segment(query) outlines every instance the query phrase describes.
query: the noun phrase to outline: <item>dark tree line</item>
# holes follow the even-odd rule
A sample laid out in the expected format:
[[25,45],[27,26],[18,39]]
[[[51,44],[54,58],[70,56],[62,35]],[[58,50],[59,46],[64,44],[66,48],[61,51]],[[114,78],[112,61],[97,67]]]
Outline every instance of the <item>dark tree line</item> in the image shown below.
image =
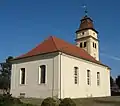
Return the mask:
[[120,89],[120,74],[116,79],[116,83]]
[[1,63],[0,64],[0,68],[1,66],[0,71],[0,90],[1,88],[4,92],[5,93],[9,92],[10,88],[11,72],[12,65],[10,61],[10,60],[14,58],[11,56],[9,56],[6,60],[5,62]]
[[114,80],[111,75],[110,80],[110,84],[112,88],[115,84],[119,87],[120,90],[120,76],[119,74],[115,80]]
[[111,96],[120,96],[120,75],[118,75],[116,79],[112,79],[114,78],[110,77],[111,92]]

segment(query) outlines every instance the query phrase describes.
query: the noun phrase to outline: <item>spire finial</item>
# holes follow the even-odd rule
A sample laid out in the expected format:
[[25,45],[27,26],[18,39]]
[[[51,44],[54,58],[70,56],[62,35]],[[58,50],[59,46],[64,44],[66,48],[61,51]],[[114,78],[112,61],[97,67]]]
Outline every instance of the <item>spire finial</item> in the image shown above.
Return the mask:
[[83,5],[84,10],[85,14],[86,17],[88,14],[87,6],[85,5]]

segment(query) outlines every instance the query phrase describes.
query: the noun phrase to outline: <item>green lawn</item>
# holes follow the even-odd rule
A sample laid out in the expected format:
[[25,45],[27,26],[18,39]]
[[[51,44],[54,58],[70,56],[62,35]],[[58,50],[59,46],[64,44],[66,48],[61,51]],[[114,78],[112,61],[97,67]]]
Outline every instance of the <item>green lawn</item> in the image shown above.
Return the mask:
[[[87,98],[73,99],[75,102],[77,106],[120,106],[120,96],[116,97],[109,97],[95,98]],[[42,101],[42,99],[35,99],[31,98],[27,99],[28,98],[24,99],[21,99],[22,102],[27,103],[28,103],[40,106],[40,105]]]
[[92,98],[78,99],[74,99],[75,102],[77,106],[120,106],[120,97],[105,97],[101,98]]
[[22,98],[24,99],[20,99],[23,103],[27,103],[40,106],[43,100],[44,99],[31,98]]

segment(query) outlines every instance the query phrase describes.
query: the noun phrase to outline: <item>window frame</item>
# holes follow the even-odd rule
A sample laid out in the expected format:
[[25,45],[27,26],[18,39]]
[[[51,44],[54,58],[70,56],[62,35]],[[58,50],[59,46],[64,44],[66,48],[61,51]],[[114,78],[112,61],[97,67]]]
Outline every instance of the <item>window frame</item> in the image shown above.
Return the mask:
[[78,67],[74,67],[74,84],[77,85],[79,84],[79,68]]
[[[26,83],[26,68],[20,68],[20,85],[25,85]],[[23,78],[22,74],[23,76],[22,72],[23,70],[21,69],[24,69],[24,84],[22,80],[23,79],[22,76]]]
[[93,41],[93,49],[95,47],[95,43]]
[[97,72],[97,86],[100,86],[100,72]]
[[82,35],[85,35],[85,32],[82,32]]
[[97,48],[96,43],[95,44],[95,48]]
[[91,71],[89,70],[87,70],[87,85],[89,85],[90,87],[91,83]]
[[81,49],[83,47],[83,43],[81,41],[80,46]]
[[84,42],[84,48],[87,47],[87,42]]
[[[40,65],[39,67],[38,74],[38,83],[41,84],[46,84],[47,82],[47,70],[46,72],[47,68],[46,65]],[[45,73],[44,77],[44,81],[43,82],[42,76],[42,72],[41,67],[45,66],[43,67],[45,67],[44,71],[45,69],[44,75]]]

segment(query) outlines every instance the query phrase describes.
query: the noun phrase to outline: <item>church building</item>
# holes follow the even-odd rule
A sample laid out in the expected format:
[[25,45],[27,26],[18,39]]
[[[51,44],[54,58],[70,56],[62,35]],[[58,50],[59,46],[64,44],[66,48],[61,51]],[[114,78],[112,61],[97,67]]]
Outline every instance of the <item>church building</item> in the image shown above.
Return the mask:
[[92,19],[86,15],[81,19],[80,27],[77,29],[76,34],[76,39],[75,37],[76,44],[74,45],[54,36],[50,36],[47,38],[36,47],[24,54],[13,59],[12,62],[11,86],[11,93],[13,97],[37,98],[55,97],[58,98],[76,98],[97,97],[102,97],[109,96],[111,95],[110,90],[110,69],[108,66],[101,63],[99,57],[99,44],[98,33],[94,27]]

